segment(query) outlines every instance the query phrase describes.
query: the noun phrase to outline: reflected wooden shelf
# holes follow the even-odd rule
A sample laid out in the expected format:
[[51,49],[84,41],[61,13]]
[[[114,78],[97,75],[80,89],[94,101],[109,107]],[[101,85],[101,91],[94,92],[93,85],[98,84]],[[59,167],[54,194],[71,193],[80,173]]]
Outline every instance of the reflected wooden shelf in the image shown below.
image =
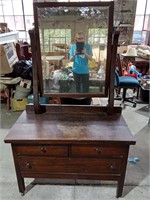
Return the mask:
[[56,44],[52,44],[52,48],[54,49],[54,47],[58,48],[62,50],[69,51],[70,47],[66,44],[58,43],[54,43]]

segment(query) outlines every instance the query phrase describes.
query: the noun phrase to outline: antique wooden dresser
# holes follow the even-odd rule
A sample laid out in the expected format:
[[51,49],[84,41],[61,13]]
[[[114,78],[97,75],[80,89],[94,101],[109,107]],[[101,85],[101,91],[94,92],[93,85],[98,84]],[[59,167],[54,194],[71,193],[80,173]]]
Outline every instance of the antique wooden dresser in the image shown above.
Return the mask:
[[[44,179],[57,179],[58,184],[64,180],[87,180],[92,182],[93,180],[116,181],[117,187],[116,198],[122,195],[125,176],[129,149],[130,145],[134,145],[135,141],[121,113],[121,107],[114,106],[114,81],[115,63],[117,48],[119,34],[113,30],[113,16],[114,2],[95,2],[63,3],[53,2],[34,3],[35,28],[29,32],[31,40],[33,68],[33,87],[34,101],[33,105],[27,105],[26,109],[21,115],[8,134],[5,139],[5,143],[11,143],[13,154],[19,190],[23,195],[27,188],[24,183],[25,178]],[[86,25],[98,26],[103,22],[106,34],[105,38],[106,42],[105,47],[99,49],[106,49],[106,58],[99,60],[105,64],[105,79],[103,82],[103,91],[84,93],[60,93],[58,90],[46,92],[43,87],[43,82],[44,78],[42,74],[44,64],[42,63],[43,47],[42,41],[40,41],[39,32],[42,33],[43,24],[45,19],[50,20],[59,20],[64,22],[66,15],[69,20],[73,15],[73,22],[69,23],[79,27]],[[69,98],[97,97],[99,98],[108,97],[108,102],[106,106],[97,105],[66,105],[62,104],[48,105],[40,105],[39,100],[39,95],[44,97],[61,98]],[[88,19],[88,23],[81,12],[83,8],[87,9],[87,5],[89,7],[88,11],[95,9],[95,13],[102,13],[105,17],[102,22],[95,16],[94,18]],[[92,89],[96,88],[98,81],[101,87],[101,80],[96,79],[96,86],[92,85]],[[51,17],[47,18],[49,12]],[[57,17],[56,12],[60,12]],[[64,13],[63,7],[67,12]],[[48,26],[52,25],[49,22]]]
[[127,162],[129,147],[135,143],[135,142],[122,116],[118,115],[108,116],[104,114],[99,114],[98,107],[94,112],[90,111],[88,114],[86,107],[81,109],[76,108],[77,112],[65,113],[65,106],[63,112],[56,112],[58,107],[50,107],[51,113],[35,114],[24,111],[11,130],[5,139],[5,143],[11,143],[16,171],[19,189],[21,193],[25,192],[24,178],[47,178],[74,179],[109,180],[117,181],[117,197],[120,197],[122,194]]

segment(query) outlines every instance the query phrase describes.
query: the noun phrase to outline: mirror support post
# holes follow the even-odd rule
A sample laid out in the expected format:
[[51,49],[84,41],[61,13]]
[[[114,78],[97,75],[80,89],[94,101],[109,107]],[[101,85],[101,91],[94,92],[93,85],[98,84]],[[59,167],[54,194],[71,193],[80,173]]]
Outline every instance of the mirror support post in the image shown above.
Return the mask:
[[34,111],[37,115],[38,114],[42,113],[42,108],[39,102],[39,86],[38,75],[38,71],[37,66],[38,66],[36,62],[37,62],[36,55],[36,50],[35,31],[36,30],[33,29],[29,30],[30,39],[31,41],[32,57],[32,70],[33,86],[33,92],[34,100],[33,98],[34,104]]
[[110,79],[109,92],[108,96],[109,94],[108,109],[109,114],[113,113],[114,103],[114,90],[115,74],[115,69],[117,50],[118,44],[118,40],[120,32],[118,31],[116,31],[114,30],[112,42],[112,46],[111,49],[112,49],[111,53],[112,51],[111,62],[110,78],[111,77]]

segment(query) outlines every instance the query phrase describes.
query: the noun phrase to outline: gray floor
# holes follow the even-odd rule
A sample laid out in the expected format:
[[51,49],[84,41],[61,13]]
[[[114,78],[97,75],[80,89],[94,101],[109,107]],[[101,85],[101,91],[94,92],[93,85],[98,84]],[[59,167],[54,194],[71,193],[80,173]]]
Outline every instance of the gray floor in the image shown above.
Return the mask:
[[[114,200],[116,192],[116,183],[111,183],[101,182],[100,186],[79,186],[45,185],[36,185],[28,192],[22,197],[18,190],[11,149],[10,145],[3,142],[5,137],[16,120],[20,116],[21,112],[13,112],[11,111],[7,112],[3,104],[1,110],[0,146],[0,199],[5,200],[57,200]],[[129,155],[130,158],[137,157],[139,158],[139,161],[135,164],[128,162],[125,183],[123,192],[123,196],[118,199],[127,200],[146,200],[150,199],[150,179],[149,164],[150,166],[149,154],[150,148],[149,143],[150,135],[148,123],[149,115],[148,108],[148,104],[137,104],[137,108],[134,108],[127,106],[124,108],[122,113],[132,133],[135,137],[137,142],[136,145],[131,147]],[[26,184],[30,183],[30,179],[26,180]]]

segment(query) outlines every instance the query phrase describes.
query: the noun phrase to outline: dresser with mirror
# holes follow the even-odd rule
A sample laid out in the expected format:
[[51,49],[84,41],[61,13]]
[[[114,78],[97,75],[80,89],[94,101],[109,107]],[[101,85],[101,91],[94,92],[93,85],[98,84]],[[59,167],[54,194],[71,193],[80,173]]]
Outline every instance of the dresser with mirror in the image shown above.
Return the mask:
[[[29,31],[31,42],[33,70],[33,85],[34,103],[28,105],[10,131],[5,139],[5,143],[11,143],[19,190],[23,194],[27,193],[28,188],[25,184],[24,179],[33,177],[35,185],[44,180],[52,184],[54,180],[59,184],[72,182],[77,183],[79,179],[87,181],[91,184],[95,181],[115,181],[117,186],[116,197],[122,196],[128,156],[130,146],[136,143],[121,113],[122,108],[114,105],[114,81],[115,63],[117,48],[119,34],[113,29],[113,20],[114,2],[66,2],[62,3],[58,2],[50,2],[34,3],[34,22],[35,27]],[[98,68],[94,68],[90,69],[89,84],[89,91],[85,93],[77,92],[74,88],[74,80],[72,76],[67,74],[65,78],[61,75],[56,88],[54,76],[56,70],[63,73],[71,69],[69,62],[69,49],[71,44],[75,42],[74,37],[77,31],[85,31],[86,40],[92,47],[94,60],[96,64],[103,63],[103,77],[97,75]],[[41,104],[39,101],[39,96],[53,98],[108,98],[108,102],[106,106],[96,105],[49,104]],[[60,44],[60,40],[56,40],[47,47],[45,40],[45,35],[50,31],[57,29],[70,30],[69,36],[70,44],[64,41]],[[49,70],[45,73],[45,65]],[[49,69],[54,65],[53,72]],[[49,48],[56,46],[57,50]],[[60,63],[55,61],[60,59]],[[62,55],[57,54],[60,51]],[[56,52],[55,56],[52,52]]]

